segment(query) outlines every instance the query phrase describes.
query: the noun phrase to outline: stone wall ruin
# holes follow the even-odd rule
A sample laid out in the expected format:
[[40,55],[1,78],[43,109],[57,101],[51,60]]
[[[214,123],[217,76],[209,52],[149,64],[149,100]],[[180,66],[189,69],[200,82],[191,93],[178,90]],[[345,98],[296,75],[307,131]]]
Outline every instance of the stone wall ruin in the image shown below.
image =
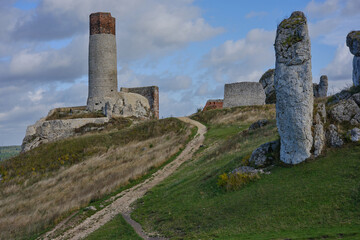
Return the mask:
[[223,106],[224,108],[231,107],[241,106],[264,105],[265,103],[265,97],[266,99],[265,93],[261,84],[256,82],[236,82],[238,83],[225,84],[224,89],[224,101]]

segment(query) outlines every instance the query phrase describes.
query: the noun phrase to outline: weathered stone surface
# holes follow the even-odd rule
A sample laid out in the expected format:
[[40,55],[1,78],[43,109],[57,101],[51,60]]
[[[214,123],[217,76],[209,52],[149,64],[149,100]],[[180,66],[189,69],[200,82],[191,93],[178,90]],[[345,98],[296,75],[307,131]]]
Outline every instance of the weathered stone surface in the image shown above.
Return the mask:
[[357,105],[360,105],[360,93],[355,93],[357,94],[352,95],[352,99],[356,102]]
[[324,123],[326,123],[326,111],[325,104],[323,103],[319,103],[316,108],[315,110],[316,114],[314,120],[314,144],[313,142],[314,151],[313,155],[316,157],[320,155],[325,147],[326,139],[324,128]]
[[313,144],[313,139],[311,130],[313,119],[313,92],[311,66],[311,49],[306,18],[302,12],[294,12],[289,18],[282,21],[278,27],[275,43],[276,61],[274,82],[276,93],[276,105],[277,125],[281,141],[280,160],[289,164],[298,164],[311,156],[310,150]]
[[356,56],[354,56],[353,61],[353,73],[352,78],[354,86],[359,86],[360,84],[360,57]]
[[[22,144],[22,152],[24,152],[34,148],[41,144],[51,142],[70,137],[75,135],[75,129],[79,128],[85,125],[90,123],[99,124],[103,124],[109,121],[110,118],[104,117],[102,118],[85,118],[77,119],[55,120],[49,120],[47,121],[43,118],[36,122],[34,125],[28,126],[25,137]],[[49,114],[51,114],[51,110]]]
[[141,118],[151,118],[151,113],[150,108],[148,100],[144,97],[138,94],[133,93],[119,92],[115,97],[105,98],[105,107],[103,110],[104,115],[111,117],[128,117],[133,116]]
[[275,104],[276,102],[276,96],[274,84],[274,79],[275,69],[269,69],[269,70],[265,72],[262,76],[259,81],[259,83],[261,83],[265,92],[266,97],[265,102],[267,104]]
[[320,80],[319,84],[314,83],[313,86],[314,97],[317,98],[321,97],[325,97],[327,96],[328,86],[328,79],[326,75],[322,75],[320,78]]
[[339,135],[337,131],[337,127],[335,125],[331,124],[329,127],[327,132],[326,133],[326,139],[328,146],[333,147],[341,147],[344,143],[340,136]]
[[204,109],[203,107],[203,111],[205,111],[215,109],[222,109],[223,107],[223,99],[209,99],[206,103]]
[[150,106],[151,113],[152,111],[153,118],[158,119],[159,119],[159,88],[156,86],[147,86],[147,87],[127,88],[122,87],[120,91],[121,92],[125,92],[138,94],[145,97],[148,101]]
[[360,108],[359,107],[355,102],[355,101],[351,99],[346,99],[348,100],[343,100],[338,103],[335,105],[333,107],[330,111],[330,114],[331,118],[338,122],[348,121],[349,122],[356,114],[360,112]]
[[268,124],[270,122],[266,119],[262,119],[260,120],[259,120],[250,125],[249,130],[254,130],[262,127]]
[[353,128],[353,129],[349,131],[351,141],[355,142],[359,141],[360,137],[360,129],[358,128]]
[[264,105],[265,103],[265,93],[260,83],[252,82],[239,82],[237,83],[225,84],[224,91],[224,101],[223,106],[224,108],[231,107],[241,106]]
[[267,165],[273,161],[275,157],[271,156],[271,153],[274,153],[279,147],[280,141],[278,140],[275,141],[269,142],[262,145],[260,147],[253,151],[249,161],[250,163],[251,164],[257,167],[263,167]]
[[349,48],[351,53],[355,56],[356,56],[360,57],[360,31],[351,31],[347,36],[346,40],[346,44]]
[[316,157],[320,155],[325,145],[325,133],[324,129],[323,124],[319,123],[320,124],[316,124],[314,128],[314,154],[312,154]]
[[354,86],[359,86],[360,84],[360,31],[353,31],[348,34],[346,39],[346,43],[349,48],[351,53],[354,55],[353,62],[353,82]]

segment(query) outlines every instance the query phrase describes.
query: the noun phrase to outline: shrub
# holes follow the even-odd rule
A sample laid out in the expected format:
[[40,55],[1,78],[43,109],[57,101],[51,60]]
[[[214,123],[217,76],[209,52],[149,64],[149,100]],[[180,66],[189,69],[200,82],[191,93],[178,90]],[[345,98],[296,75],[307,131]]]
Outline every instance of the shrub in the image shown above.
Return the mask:
[[218,179],[217,185],[221,187],[223,187],[227,190],[237,190],[239,189],[248,183],[260,178],[259,174],[251,173],[242,173],[236,172],[238,173],[228,173],[230,174],[225,173],[221,174]]

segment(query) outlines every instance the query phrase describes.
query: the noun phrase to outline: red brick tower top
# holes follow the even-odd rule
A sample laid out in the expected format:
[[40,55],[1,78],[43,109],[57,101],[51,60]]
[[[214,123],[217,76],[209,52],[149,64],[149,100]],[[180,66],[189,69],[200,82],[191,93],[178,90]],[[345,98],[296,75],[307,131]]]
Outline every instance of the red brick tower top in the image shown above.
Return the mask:
[[92,13],[90,16],[90,35],[99,34],[111,34],[115,35],[115,18],[111,16],[111,13],[98,12],[96,13]]

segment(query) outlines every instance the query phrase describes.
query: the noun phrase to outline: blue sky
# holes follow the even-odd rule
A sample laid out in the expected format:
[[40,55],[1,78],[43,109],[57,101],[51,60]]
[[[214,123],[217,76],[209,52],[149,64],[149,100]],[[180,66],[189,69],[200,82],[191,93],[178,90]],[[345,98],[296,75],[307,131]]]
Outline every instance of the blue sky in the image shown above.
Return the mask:
[[266,70],[274,67],[275,56],[273,46],[277,25],[294,11],[301,10],[307,15],[312,45],[312,64],[313,82],[318,82],[322,74],[328,75],[330,94],[351,84],[352,64],[352,57],[344,42],[348,32],[359,29],[360,15],[360,0],[310,0],[306,1],[290,0],[223,0],[102,0],[3,0],[0,9],[0,20],[3,24],[0,32],[0,145],[20,145],[25,133],[26,127],[47,114],[49,110],[56,107],[86,105],[87,94],[88,17],[90,13],[102,11],[109,12],[116,18],[118,61],[118,76],[119,86],[130,87],[156,85],[160,86],[160,117],[179,116],[191,114],[204,105],[208,98],[223,98],[223,87],[225,83],[244,81],[257,81]]

